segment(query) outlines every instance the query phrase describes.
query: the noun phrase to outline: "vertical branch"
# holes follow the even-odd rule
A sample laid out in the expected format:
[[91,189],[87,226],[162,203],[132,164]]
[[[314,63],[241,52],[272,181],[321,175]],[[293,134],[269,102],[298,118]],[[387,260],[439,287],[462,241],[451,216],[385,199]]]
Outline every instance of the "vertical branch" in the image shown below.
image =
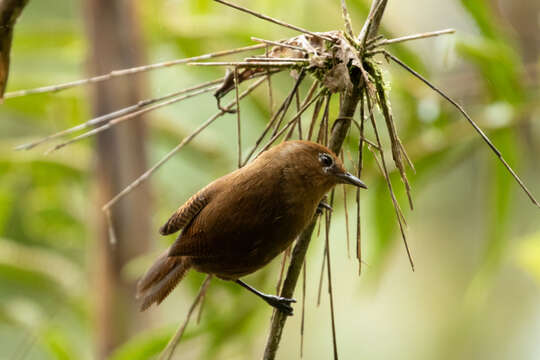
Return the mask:
[[[362,91],[365,85],[362,80],[357,78],[352,89],[344,94],[338,117],[334,123],[329,141],[329,148],[335,153],[339,153],[343,143],[351,125],[351,121],[361,97]],[[292,297],[300,272],[317,218],[316,215],[310,224],[309,224],[300,236],[296,244],[292,255],[281,295],[285,297]],[[271,360],[275,359],[283,330],[287,316],[282,313],[277,312],[273,319],[264,354],[264,360]],[[369,25],[367,29],[365,24],[363,29],[364,35],[361,33],[359,39],[363,41],[368,34],[370,38],[377,34],[381,19],[388,0],[374,0],[368,17]]]
[[[358,86],[354,86],[352,90],[345,95],[340,110],[339,115],[334,123],[329,141],[329,148],[336,153],[339,153],[350,126],[351,122],[351,117],[353,116],[360,98],[361,90]],[[296,244],[292,255],[282,291],[281,296],[289,298],[293,296],[296,285],[306,254],[317,218],[317,215],[300,236]],[[264,360],[272,360],[276,358],[277,351],[287,316],[277,311],[272,321],[271,327],[264,354]]]

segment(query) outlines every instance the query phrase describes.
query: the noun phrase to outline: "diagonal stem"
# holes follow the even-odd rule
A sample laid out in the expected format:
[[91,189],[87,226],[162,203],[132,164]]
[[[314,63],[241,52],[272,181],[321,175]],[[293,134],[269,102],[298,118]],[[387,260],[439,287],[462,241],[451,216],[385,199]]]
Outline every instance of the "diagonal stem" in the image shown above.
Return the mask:
[[391,59],[410,73],[419,79],[458,109],[458,110],[467,120],[474,129],[506,168],[529,198],[534,205],[540,208],[540,204],[520,178],[506,161],[498,149],[483,131],[472,119],[460,104],[451,98],[444,92],[434,85],[413,69],[404,63],[399,59],[385,50],[382,51],[384,56]]
[[333,38],[313,32],[291,24],[282,21],[265,15],[229,2],[222,0],[213,0],[222,4],[233,8],[247,13],[259,18],[297,31],[311,35],[315,37],[319,38],[333,42],[335,41]]
[[207,275],[199,291],[199,292],[191,306],[184,322],[177,331],[174,337],[170,341],[160,355],[158,360],[170,360],[174,354],[175,350],[183,335],[191,317],[194,311],[201,301],[209,285],[213,275]]
[[[219,111],[203,123],[188,136],[182,140],[179,144],[168,153],[157,163],[134,181],[123,190],[105,204],[102,208],[103,212],[109,209],[124,196],[126,195],[143,182],[147,180],[150,176],[196,136],[218,118],[225,114],[226,112],[234,107],[235,102],[233,101],[222,110]],[[254,83],[239,96],[240,101],[242,99],[254,90],[259,85],[266,80],[266,76],[265,76]]]
[[259,44],[235,49],[220,51],[213,53],[200,55],[193,57],[173,60],[147,65],[131,68],[116,70],[109,73],[88,78],[55,85],[46,86],[30,89],[14,91],[5,94],[4,98],[11,98],[35,94],[60,91],[74,87],[84,85],[106,81],[114,78],[167,67],[183,64],[190,62],[209,59],[248,51],[264,48],[265,44]]

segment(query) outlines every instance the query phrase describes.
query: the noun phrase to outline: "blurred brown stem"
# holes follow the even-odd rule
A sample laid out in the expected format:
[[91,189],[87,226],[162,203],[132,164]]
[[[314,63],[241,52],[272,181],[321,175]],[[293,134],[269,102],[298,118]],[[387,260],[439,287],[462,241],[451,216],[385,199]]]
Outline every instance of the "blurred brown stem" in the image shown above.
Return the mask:
[[28,0],[2,0],[0,3],[0,102],[2,101],[4,92],[6,87],[9,73],[10,55],[14,26],[17,19],[28,2]]
[[[145,145],[146,131],[143,117],[126,122],[99,134],[96,139],[96,157],[95,184],[97,196],[95,209],[98,220],[91,271],[95,289],[92,301],[96,309],[95,324],[96,359],[109,358],[111,352],[136,332],[146,327],[144,315],[139,312],[134,297],[135,284],[133,280],[127,279],[122,270],[131,259],[148,251],[150,243],[151,216],[149,188],[147,184],[137,189],[110,211],[112,224],[117,241],[114,246],[110,245],[107,222],[100,207],[147,168]],[[97,74],[138,65],[145,62],[139,24],[136,15],[136,2],[131,0],[84,0],[84,9],[89,47],[89,74]],[[95,116],[106,114],[135,103],[144,97],[143,90],[145,86],[142,74],[129,77],[112,79],[108,82],[95,83],[92,89],[92,110]]]
[[[356,82],[351,91],[347,92],[342,95],[341,105],[339,114],[333,125],[329,142],[329,148],[337,154],[339,154],[343,143],[351,125],[351,121],[363,92],[364,84],[360,76]],[[313,231],[318,217],[316,216],[299,237],[295,245],[281,294],[282,297],[291,298],[293,295],[311,237]],[[277,351],[287,316],[277,310],[274,315],[264,354],[264,360],[272,360],[276,358]],[[359,40],[361,44],[366,39],[371,38],[377,34],[387,1],[385,0],[374,0],[367,20],[360,34]]]

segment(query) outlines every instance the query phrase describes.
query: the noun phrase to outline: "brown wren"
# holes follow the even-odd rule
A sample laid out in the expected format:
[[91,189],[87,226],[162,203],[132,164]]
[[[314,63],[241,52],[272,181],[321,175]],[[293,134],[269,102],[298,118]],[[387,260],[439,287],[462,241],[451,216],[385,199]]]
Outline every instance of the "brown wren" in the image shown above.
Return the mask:
[[239,279],[261,268],[286,249],[314,217],[324,195],[337,184],[351,184],[358,187],[367,188],[362,181],[345,170],[341,161],[331,150],[317,143],[305,141],[286,141],[260,154],[253,162],[214,181],[195,194],[170,217],[160,230],[161,235],[171,234],[183,229],[167,252],[161,255],[138,283],[137,297],[142,299],[141,310],[144,310],[154,303],[160,304],[184,276],[190,268],[228,280],[234,281],[259,296],[272,306],[292,316],[291,303],[296,300],[261,293]]

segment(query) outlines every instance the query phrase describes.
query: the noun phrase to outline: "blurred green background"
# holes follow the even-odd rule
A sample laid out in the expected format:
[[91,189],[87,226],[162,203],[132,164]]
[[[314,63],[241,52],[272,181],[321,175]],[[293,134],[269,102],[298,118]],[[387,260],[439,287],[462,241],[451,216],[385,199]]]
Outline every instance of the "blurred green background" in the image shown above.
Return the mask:
[[[364,179],[370,188],[362,193],[364,266],[362,276],[358,277],[356,260],[347,256],[342,189],[337,191],[331,237],[334,292],[339,353],[343,359],[540,359],[540,214],[458,112],[397,66],[385,64],[395,121],[418,172],[408,175],[414,187],[415,211],[407,211],[409,243],[416,263],[416,272],[410,272],[385,183],[368,153]],[[93,139],[80,142],[45,157],[41,148],[16,153],[12,147],[88,120],[94,114],[91,87],[81,87],[62,92],[7,99],[0,108],[0,359],[147,359],[159,353],[185,315],[204,276],[193,271],[159,308],[151,308],[144,318],[131,308],[132,291],[112,299],[115,307],[127,310],[107,323],[101,307],[115,290],[99,288],[104,254],[121,250],[97,246],[103,242],[101,205],[111,197],[104,198],[95,149],[103,145]],[[381,30],[388,38],[451,27],[457,30],[455,35],[390,46],[390,50],[457,99],[492,138],[535,195],[540,196],[540,4],[537,0],[507,1],[486,0],[389,2]],[[137,65],[175,59],[252,44],[251,36],[276,40],[297,35],[293,32],[207,0],[156,0],[141,2],[119,0],[113,3],[136,8],[131,15],[140,34]],[[89,39],[93,0],[30,1],[16,26],[8,91],[58,83],[86,77],[94,68],[90,63],[107,55],[96,51]],[[157,230],[175,208],[206,183],[236,168],[235,115],[226,115],[206,130],[149,179],[150,201],[142,203],[150,231],[140,253],[122,262],[115,275],[120,283],[132,284],[174,238],[159,238]],[[177,359],[253,359],[262,356],[272,310],[235,285],[216,280],[210,286],[199,325],[191,324],[175,355]],[[139,164],[143,170],[151,166],[215,111],[215,99],[209,94],[150,113],[141,140],[148,155]],[[332,353],[330,318],[325,284],[321,306],[315,306],[324,238],[313,240],[307,259],[307,287],[304,359],[329,359]],[[316,32],[342,28],[339,1],[255,0],[241,4]],[[146,96],[157,96],[221,76],[224,70],[178,66],[149,72],[138,84]],[[242,105],[244,144],[251,144],[263,128],[269,114],[267,89],[262,87]],[[299,359],[301,306],[296,304],[295,316],[287,322],[278,359]],[[276,259],[271,265],[246,279],[266,292],[274,291],[281,259]],[[369,7],[368,1],[348,0],[355,31],[359,31]],[[276,103],[289,91],[294,80],[286,72],[273,78]],[[392,175],[403,209],[407,205],[397,174]],[[354,155],[358,135],[352,133],[346,145]],[[354,194],[348,191],[349,216],[353,218]],[[123,33],[125,23],[108,25]],[[337,101],[330,108],[334,119],[338,108]],[[355,224],[351,218],[349,227],[353,239]],[[130,239],[119,239],[132,247]],[[109,154],[114,165],[115,152]]]

